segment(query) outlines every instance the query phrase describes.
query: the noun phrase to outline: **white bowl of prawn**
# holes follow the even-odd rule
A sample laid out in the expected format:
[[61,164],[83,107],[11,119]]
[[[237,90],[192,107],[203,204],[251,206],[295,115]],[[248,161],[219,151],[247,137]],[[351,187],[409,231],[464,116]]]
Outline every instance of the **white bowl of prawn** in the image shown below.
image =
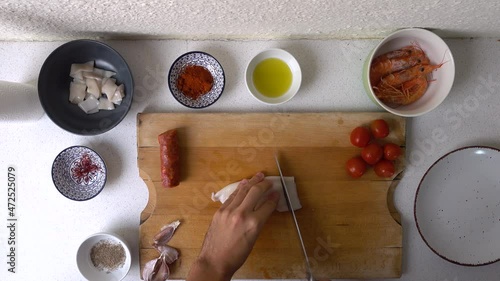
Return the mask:
[[[414,117],[422,115],[434,109],[443,102],[449,93],[453,84],[455,73],[455,63],[451,51],[445,42],[438,36],[432,32],[424,29],[416,28],[409,28],[396,31],[385,38],[378,44],[370,54],[365,62],[363,69],[363,81],[366,92],[373,102],[380,106],[387,111],[396,115],[406,117]],[[429,61],[429,65],[441,65],[434,69],[427,77],[427,88],[422,96],[412,103],[405,105],[394,105],[386,103],[377,97],[374,90],[374,86],[370,80],[370,71],[373,61],[380,56],[389,52],[401,49],[408,46],[413,46],[424,52]]]

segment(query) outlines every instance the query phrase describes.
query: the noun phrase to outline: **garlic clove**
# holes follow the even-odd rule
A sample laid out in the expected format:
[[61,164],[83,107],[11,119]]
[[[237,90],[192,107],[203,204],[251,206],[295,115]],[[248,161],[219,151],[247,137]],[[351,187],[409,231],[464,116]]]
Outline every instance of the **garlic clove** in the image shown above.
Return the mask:
[[146,263],[143,270],[142,275],[142,279],[146,281],[149,280],[150,280],[150,276],[152,276],[154,269],[155,266],[158,259],[154,259]]
[[155,235],[154,240],[153,246],[157,247],[157,246],[161,245],[165,245],[169,242],[173,235],[177,227],[179,226],[180,222],[179,220],[178,220],[162,227],[159,233]]
[[170,273],[168,265],[166,263],[165,259],[161,256],[158,258],[150,261],[145,265],[142,276],[143,280],[148,281],[166,281],[168,278]]
[[151,281],[166,281],[168,278],[170,274],[169,268],[164,258],[160,257],[161,258],[158,258],[157,266],[155,266],[155,270],[153,273]]
[[167,264],[171,264],[177,260],[179,256],[177,249],[173,248],[174,247],[160,245],[156,247],[156,248],[164,259]]

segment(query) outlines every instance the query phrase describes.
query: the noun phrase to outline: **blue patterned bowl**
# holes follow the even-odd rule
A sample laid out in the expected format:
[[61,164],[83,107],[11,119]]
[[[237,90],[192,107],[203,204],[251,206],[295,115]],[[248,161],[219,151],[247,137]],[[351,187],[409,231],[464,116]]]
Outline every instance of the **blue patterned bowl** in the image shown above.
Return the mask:
[[[217,101],[223,92],[225,84],[225,76],[224,71],[220,63],[212,56],[206,53],[194,51],[184,54],[175,60],[170,69],[168,78],[170,91],[176,100],[183,105],[187,107],[196,109],[208,107]],[[177,87],[177,81],[184,68],[190,65],[195,65],[204,67],[210,72],[213,78],[213,85],[210,91],[197,99],[194,100],[184,95]]]
[[54,160],[52,168],[52,178],[55,186],[60,193],[71,200],[80,201],[88,200],[98,195],[105,186],[107,176],[107,169],[105,163],[98,153],[88,147],[82,146],[72,146],[62,151]]

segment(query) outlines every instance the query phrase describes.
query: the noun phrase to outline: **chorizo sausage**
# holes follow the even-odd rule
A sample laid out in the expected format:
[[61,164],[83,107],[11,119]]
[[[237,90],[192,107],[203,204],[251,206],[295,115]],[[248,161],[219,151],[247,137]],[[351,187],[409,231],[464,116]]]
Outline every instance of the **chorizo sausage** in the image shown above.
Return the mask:
[[177,130],[173,129],[167,131],[163,133],[158,136],[158,141],[160,145],[161,176],[163,187],[174,187],[180,184],[180,157]]

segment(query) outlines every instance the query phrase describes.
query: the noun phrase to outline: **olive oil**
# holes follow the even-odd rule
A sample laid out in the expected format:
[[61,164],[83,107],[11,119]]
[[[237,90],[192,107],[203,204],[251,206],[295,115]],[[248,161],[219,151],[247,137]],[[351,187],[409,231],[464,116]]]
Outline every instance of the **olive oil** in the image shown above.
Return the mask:
[[279,59],[275,58],[269,58],[264,60],[257,64],[253,73],[253,82],[257,90],[263,95],[270,98],[276,98],[281,96],[287,92],[291,85],[293,76],[291,71],[288,65],[283,61]]

